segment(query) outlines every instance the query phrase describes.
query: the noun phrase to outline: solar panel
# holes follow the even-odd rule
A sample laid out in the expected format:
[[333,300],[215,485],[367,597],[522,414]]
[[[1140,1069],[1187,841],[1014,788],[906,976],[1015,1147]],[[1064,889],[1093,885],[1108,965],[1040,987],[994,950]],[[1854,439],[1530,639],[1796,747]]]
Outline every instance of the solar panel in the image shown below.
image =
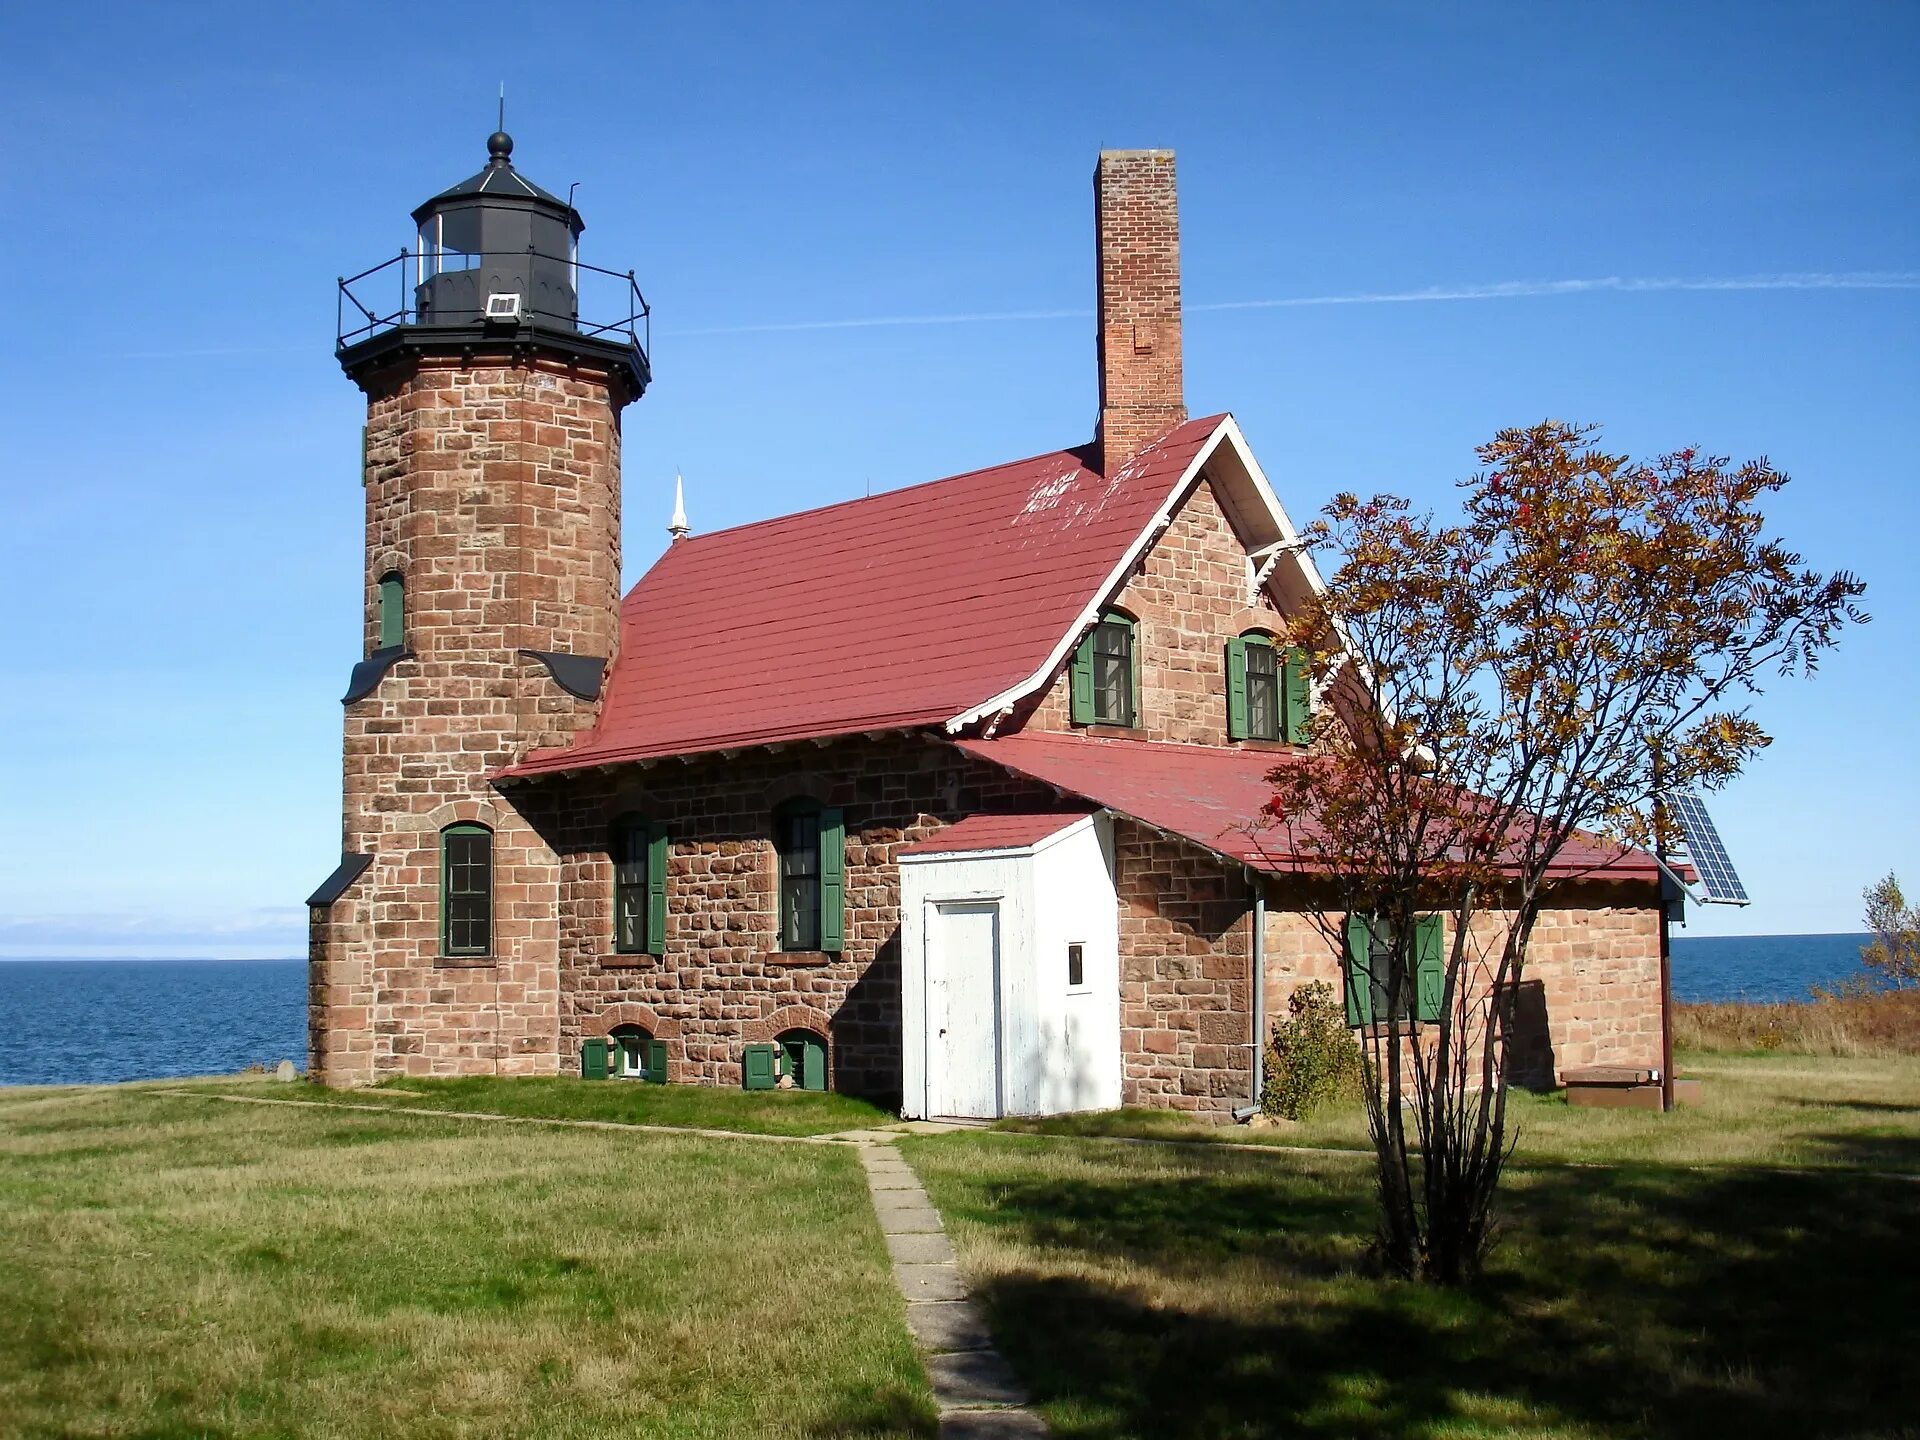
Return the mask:
[[1688,860],[1697,874],[1700,897],[1704,902],[1743,905],[1750,903],[1749,897],[1723,846],[1715,826],[1700,798],[1692,793],[1674,792],[1664,796],[1667,813],[1679,826],[1684,835]]

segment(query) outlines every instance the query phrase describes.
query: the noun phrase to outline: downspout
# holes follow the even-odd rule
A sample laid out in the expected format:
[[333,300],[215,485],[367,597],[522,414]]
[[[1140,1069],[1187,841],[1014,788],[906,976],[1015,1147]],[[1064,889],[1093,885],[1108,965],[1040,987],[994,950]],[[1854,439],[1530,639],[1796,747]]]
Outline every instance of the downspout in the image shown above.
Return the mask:
[[1259,873],[1249,866],[1248,873],[1254,889],[1251,930],[1250,965],[1253,983],[1251,1006],[1252,1026],[1250,1095],[1248,1105],[1233,1110],[1233,1119],[1244,1122],[1260,1111],[1264,1077],[1265,988],[1264,935],[1266,907],[1263,881]]

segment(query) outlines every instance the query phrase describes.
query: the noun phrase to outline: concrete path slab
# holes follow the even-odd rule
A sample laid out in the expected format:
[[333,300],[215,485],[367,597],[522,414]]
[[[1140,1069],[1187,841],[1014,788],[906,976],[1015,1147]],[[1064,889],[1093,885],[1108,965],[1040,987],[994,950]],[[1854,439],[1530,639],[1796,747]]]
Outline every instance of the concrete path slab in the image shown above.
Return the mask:
[[992,1348],[990,1332],[980,1311],[971,1301],[921,1301],[907,1305],[908,1325],[921,1349],[931,1355]]
[[947,1301],[967,1299],[969,1291],[953,1263],[909,1263],[896,1263],[893,1268],[896,1281],[904,1297],[911,1303],[917,1301]]
[[[890,1146],[862,1145],[858,1151],[869,1182],[870,1194],[893,1265],[893,1275],[905,1301],[908,1325],[921,1349],[940,1415],[939,1435],[945,1440],[998,1440],[1002,1437],[1045,1437],[1052,1433],[1041,1418],[1026,1409],[1027,1395],[1016,1374],[995,1348],[980,1308],[973,1304],[940,1218],[905,1158]],[[915,1124],[910,1127],[924,1134],[958,1127]]]
[[952,1263],[955,1256],[950,1243],[943,1233],[907,1233],[884,1236],[891,1259],[897,1263]]

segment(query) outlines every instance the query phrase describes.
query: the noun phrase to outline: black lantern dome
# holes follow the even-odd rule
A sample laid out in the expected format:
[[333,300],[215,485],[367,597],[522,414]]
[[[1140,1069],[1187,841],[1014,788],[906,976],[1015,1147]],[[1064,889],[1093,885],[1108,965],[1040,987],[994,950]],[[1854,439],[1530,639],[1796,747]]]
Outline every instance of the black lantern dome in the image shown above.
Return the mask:
[[[342,301],[337,351],[349,373],[399,347],[472,350],[480,342],[556,347],[624,365],[638,395],[651,377],[640,329],[649,314],[632,276],[581,264],[578,241],[585,224],[574,206],[528,180],[512,165],[513,138],[499,129],[487,139],[488,161],[478,173],[436,194],[412,212],[417,244],[397,259],[341,283]],[[582,316],[581,285],[598,277],[597,298],[618,289],[614,313]],[[393,304],[394,264],[401,265],[399,307],[383,309],[374,296]]]

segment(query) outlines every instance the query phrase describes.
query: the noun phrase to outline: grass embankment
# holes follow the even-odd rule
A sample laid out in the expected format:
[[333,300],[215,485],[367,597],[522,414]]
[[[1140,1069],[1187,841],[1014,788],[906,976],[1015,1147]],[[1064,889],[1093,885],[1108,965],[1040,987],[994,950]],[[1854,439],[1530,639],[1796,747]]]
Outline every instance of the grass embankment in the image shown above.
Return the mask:
[[[1089,1440],[1308,1436],[1797,1437],[1913,1434],[1911,1297],[1920,1285],[1916,1182],[1833,1169],[1799,1173],[1647,1164],[1610,1168],[1516,1167],[1503,1191],[1501,1242],[1482,1284],[1465,1294],[1383,1279],[1370,1262],[1372,1167],[1359,1157],[1106,1144],[976,1132],[905,1141],[1007,1353],[1060,1436]],[[1616,1152],[1714,1162],[1720,1149],[1706,1128],[1684,1143],[1670,1139],[1676,1115],[1577,1111],[1568,1120],[1607,1127]],[[1749,1068],[1722,1077],[1727,1090],[1767,1077]],[[1905,1101],[1860,1101],[1897,1109],[1911,1126],[1915,1085]],[[1920,1139],[1910,1128],[1900,1146],[1909,1169]],[[1833,1153],[1858,1153],[1850,1134],[1835,1136]]]
[[[1702,1099],[1668,1114],[1569,1107],[1560,1093],[1510,1092],[1508,1117],[1517,1164],[1576,1162],[1851,1167],[1920,1173],[1920,1063],[1904,1059],[1825,1059],[1784,1055],[1682,1054],[1679,1071],[1702,1082]],[[1358,1099],[1328,1107],[1307,1122],[1272,1130],[1202,1125],[1168,1111],[1138,1110],[1000,1122],[1003,1129],[1069,1136],[1118,1136],[1370,1151],[1364,1107]]]
[[1920,986],[1876,993],[1836,994],[1796,1003],[1710,1003],[1675,1006],[1675,1043],[1688,1049],[1758,1053],[1785,1053],[1845,1057],[1920,1056]]
[[650,1085],[628,1080],[587,1081],[576,1078],[507,1078],[469,1077],[444,1079],[405,1078],[357,1090],[331,1090],[318,1085],[280,1086],[233,1080],[193,1083],[225,1092],[362,1107],[406,1107],[535,1118],[596,1121],[793,1136],[820,1135],[895,1123],[895,1114],[856,1097],[824,1092],[786,1091],[748,1091],[689,1085]]
[[[932,1409],[856,1158],[845,1148],[768,1145],[168,1097],[134,1087],[0,1092],[0,1433],[10,1436],[828,1436],[932,1434]],[[295,1088],[256,1086],[249,1093],[285,1095]]]

